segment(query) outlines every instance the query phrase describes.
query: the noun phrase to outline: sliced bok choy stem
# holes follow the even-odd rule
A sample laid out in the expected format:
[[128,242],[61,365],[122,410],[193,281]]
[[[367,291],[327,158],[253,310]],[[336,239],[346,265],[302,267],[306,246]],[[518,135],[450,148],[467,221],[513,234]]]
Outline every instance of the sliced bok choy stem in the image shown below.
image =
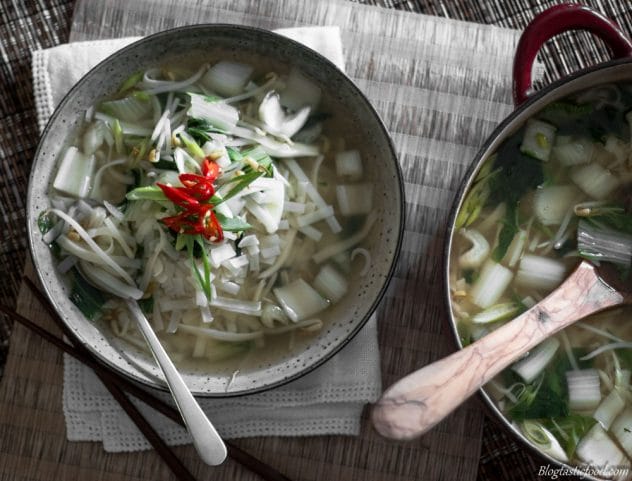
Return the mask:
[[529,119],[526,124],[526,128],[522,142],[520,146],[520,151],[542,161],[548,161],[555,138],[557,128],[546,122],[534,119]]
[[484,236],[476,230],[473,229],[459,228],[459,234],[469,241],[470,241],[472,245],[470,249],[461,255],[458,260],[460,268],[478,268],[486,259],[490,252],[490,245]]
[[344,216],[351,216],[368,214],[373,208],[373,184],[369,183],[357,183],[355,184],[340,184],[336,186],[336,195],[341,214]]
[[510,243],[506,253],[501,262],[506,264],[507,266],[511,268],[515,267],[520,260],[522,256],[525,249],[528,238],[528,234],[526,230],[519,229]]
[[189,93],[191,103],[188,114],[191,118],[202,119],[210,123],[217,128],[227,131],[232,131],[236,126],[239,119],[239,111],[234,107],[230,105],[209,100],[206,96],[193,93]]
[[564,280],[566,273],[566,266],[561,262],[551,258],[533,255],[524,255],[521,259],[516,277],[516,283],[524,287],[540,289],[552,289],[558,286]]
[[484,309],[491,306],[498,301],[503,294],[510,283],[513,277],[512,271],[490,259],[488,259],[483,265],[479,276],[475,282],[470,293],[473,302],[478,306]]
[[621,413],[625,406],[625,402],[618,390],[614,389],[603,400],[599,405],[593,414],[593,418],[598,421],[601,426],[606,430],[608,430],[617,416]]
[[245,88],[253,74],[254,70],[252,66],[242,63],[231,61],[219,61],[209,68],[205,74],[202,81],[208,88],[222,96],[228,97],[240,94]]
[[336,175],[340,177],[346,177],[353,181],[356,181],[361,179],[363,175],[363,168],[361,156],[359,151],[354,149],[340,152],[338,152],[335,156]]
[[591,140],[583,138],[574,140],[572,138],[569,142],[561,144],[556,142],[552,150],[551,155],[555,159],[561,164],[565,166],[573,166],[590,163],[595,148],[595,144]]
[[598,200],[602,200],[609,196],[615,189],[619,187],[620,183],[617,177],[608,170],[597,163],[594,162],[575,169],[571,172],[571,178],[576,185],[589,196]]
[[546,367],[554,357],[560,345],[559,339],[552,337],[542,342],[529,352],[527,356],[512,365],[511,369],[522,377],[527,383],[531,383]]
[[624,411],[620,413],[611,425],[610,430],[628,456],[632,456],[632,407],[627,407]]
[[306,319],[323,310],[329,306],[329,302],[325,299],[311,286],[301,278],[290,283],[273,289],[274,294],[282,308],[293,322],[297,322]]
[[348,289],[348,283],[346,277],[341,274],[330,264],[325,264],[320,270],[313,281],[314,287],[322,296],[334,303],[339,301],[346,293]]
[[625,466],[629,466],[629,461],[626,456],[617,445],[609,436],[599,423],[596,423],[582,438],[578,444],[575,452],[580,461],[593,466],[598,466],[603,469],[609,466],[616,467]]
[[593,369],[588,369],[584,370],[578,370],[568,371],[566,375],[569,397],[569,407],[574,410],[585,411],[591,411],[597,407],[601,401],[600,380],[597,370]]
[[292,113],[286,113],[281,105],[279,95],[276,91],[271,90],[265,95],[260,104],[258,109],[259,117],[263,124],[262,128],[271,134],[281,138],[288,139],[295,135],[305,124],[311,111],[310,107],[306,106]]
[[572,185],[553,185],[537,189],[534,198],[534,211],[537,218],[542,224],[547,226],[554,225],[560,225],[566,216],[580,196],[580,193],[576,187]]
[[69,147],[63,157],[58,171],[53,184],[54,189],[61,193],[65,194],[78,198],[84,198],[89,194],[96,164],[94,155],[87,156],[83,154],[75,147]]

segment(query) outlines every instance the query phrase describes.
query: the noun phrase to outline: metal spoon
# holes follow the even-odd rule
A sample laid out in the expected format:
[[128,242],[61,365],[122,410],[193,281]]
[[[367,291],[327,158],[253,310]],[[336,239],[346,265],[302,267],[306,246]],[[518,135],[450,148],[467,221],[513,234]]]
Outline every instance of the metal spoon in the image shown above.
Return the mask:
[[175,401],[177,407],[192,438],[195,447],[202,460],[207,464],[213,466],[221,464],[227,458],[227,449],[222,439],[193,396],[171,360],[159,341],[152,327],[135,300],[126,299],[127,306],[135,319],[152,353],[154,358],[164,374],[166,383]]
[[605,266],[598,268],[583,260],[574,272],[550,295],[523,314],[465,348],[420,369],[398,381],[383,394],[372,411],[372,421],[378,432],[386,437],[402,440],[421,436],[455,409],[497,374],[535,346],[558,331],[589,315],[610,307],[625,304],[632,304],[631,286],[621,284],[617,276]]

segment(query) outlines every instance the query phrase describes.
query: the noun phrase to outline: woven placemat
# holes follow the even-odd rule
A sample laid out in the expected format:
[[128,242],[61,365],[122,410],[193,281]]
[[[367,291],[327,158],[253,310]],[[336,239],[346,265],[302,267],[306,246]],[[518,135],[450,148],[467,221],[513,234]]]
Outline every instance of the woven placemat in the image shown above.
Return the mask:
[[[54,45],[67,41],[73,0],[27,0],[19,2],[0,0],[0,56],[0,112],[2,119],[0,126],[0,273],[3,281],[0,285],[0,302],[15,305],[20,276],[26,252],[24,202],[30,164],[37,141],[37,129],[31,92],[30,50]],[[517,28],[523,28],[534,13],[558,2],[550,1],[504,0],[458,0],[449,2],[412,0],[402,1],[370,0],[362,3],[378,4],[388,7]],[[540,460],[533,457],[493,424],[487,423],[484,433],[479,479],[536,479]],[[544,61],[547,67],[547,80],[607,57],[605,48],[584,34],[568,34],[550,43],[545,50]],[[603,11],[628,31],[632,31],[632,11],[628,1],[584,1]],[[29,375],[45,379],[50,373],[48,360],[30,365],[19,385],[11,388],[28,395],[35,401],[47,396],[61,396],[60,392],[38,394],[27,387]],[[15,476],[1,479],[32,479],[24,460],[12,458],[15,468]],[[0,318],[0,355],[6,350],[9,328],[8,320]],[[0,408],[2,423],[8,423],[22,413],[4,405]],[[48,432],[53,428],[44,415],[31,423]],[[5,437],[0,440],[0,446],[15,445],[20,440],[13,437]],[[56,441],[54,437],[37,441],[40,448]],[[53,446],[53,459],[48,466],[54,467],[60,449]],[[21,346],[25,333],[17,333],[14,345]],[[78,476],[63,476],[57,479],[74,479]],[[17,357],[21,351],[14,347]],[[343,475],[331,479],[345,479]]]

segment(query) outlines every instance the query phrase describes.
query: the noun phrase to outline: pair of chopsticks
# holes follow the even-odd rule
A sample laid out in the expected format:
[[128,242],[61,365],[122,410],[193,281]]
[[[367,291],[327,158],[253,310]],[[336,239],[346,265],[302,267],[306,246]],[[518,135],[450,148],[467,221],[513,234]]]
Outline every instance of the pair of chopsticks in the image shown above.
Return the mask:
[[[196,479],[129,399],[126,393],[135,397],[180,425],[184,426],[181,416],[175,409],[142,389],[117,373],[103,366],[74,336],[54,310],[45,296],[28,277],[24,276],[23,280],[29,289],[46,309],[56,324],[70,341],[70,344],[8,307],[0,305],[0,311],[26,327],[92,369],[175,475],[179,481],[196,481]],[[291,481],[289,478],[230,442],[225,441],[228,451],[228,456],[266,481]]]

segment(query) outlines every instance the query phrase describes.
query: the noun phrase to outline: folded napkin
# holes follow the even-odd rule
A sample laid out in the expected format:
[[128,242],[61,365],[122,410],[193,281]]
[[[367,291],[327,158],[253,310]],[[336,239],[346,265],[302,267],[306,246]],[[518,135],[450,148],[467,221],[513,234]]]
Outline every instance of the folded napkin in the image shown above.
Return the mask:
[[[290,436],[336,434],[353,435],[359,433],[361,413],[364,405],[377,399],[381,391],[381,382],[376,320],[374,315],[362,330],[342,351],[321,367],[297,380],[270,391],[236,398],[201,400],[202,406],[223,437],[230,438],[271,435]],[[63,403],[68,439],[74,441],[102,441],[105,449],[112,452],[148,449],[150,445],[96,377],[92,371],[67,355],[64,360],[64,388]],[[73,84],[92,67],[107,56],[137,39],[136,38],[71,43],[33,53],[34,92],[39,126],[42,130],[53,110]],[[344,69],[340,32],[337,27],[307,27],[277,30],[281,34],[303,43],[327,57],[340,68]],[[188,433],[182,428],[138,401],[138,406],[168,444],[185,444],[191,442]],[[165,400],[169,400],[168,394],[160,393]]]

